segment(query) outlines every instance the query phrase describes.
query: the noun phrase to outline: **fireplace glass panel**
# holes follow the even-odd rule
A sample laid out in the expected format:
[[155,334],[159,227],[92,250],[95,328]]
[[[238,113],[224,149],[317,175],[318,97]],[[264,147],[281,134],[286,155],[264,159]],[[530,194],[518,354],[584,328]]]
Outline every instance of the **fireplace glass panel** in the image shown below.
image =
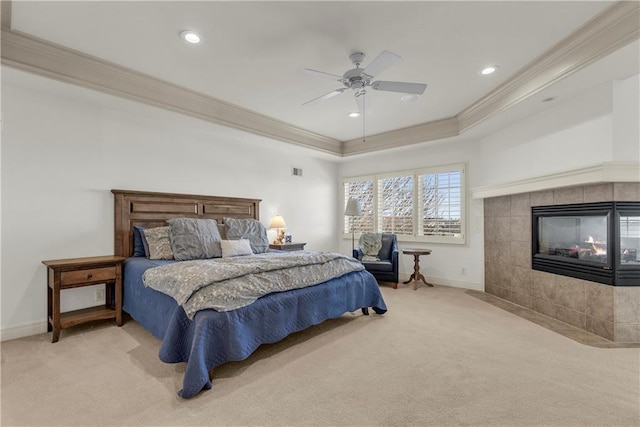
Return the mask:
[[595,215],[593,216],[554,216],[538,218],[538,253],[544,255],[559,256],[584,261],[608,264],[607,243],[608,215]]
[[620,217],[619,231],[620,241],[620,263],[623,265],[640,265],[640,216],[627,215],[621,214]]

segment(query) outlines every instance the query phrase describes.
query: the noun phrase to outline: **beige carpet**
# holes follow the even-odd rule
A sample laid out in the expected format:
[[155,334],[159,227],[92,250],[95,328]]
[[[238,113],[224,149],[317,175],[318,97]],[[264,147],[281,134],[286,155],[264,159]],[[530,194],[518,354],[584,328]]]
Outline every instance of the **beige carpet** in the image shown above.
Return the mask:
[[383,316],[347,315],[294,335],[276,344],[263,346],[247,360],[227,364],[215,370],[212,390],[201,392],[195,399],[181,400],[175,393],[181,386],[184,364],[170,365],[158,361],[159,342],[130,319],[121,329],[108,322],[63,330],[59,343],[50,344],[50,333],[2,343],[1,421],[3,426],[28,425],[349,425],[599,426],[640,426],[640,350],[636,348],[599,348],[581,344],[474,297],[459,289],[443,287],[413,289],[402,285],[396,291],[383,285],[382,290],[390,311]]

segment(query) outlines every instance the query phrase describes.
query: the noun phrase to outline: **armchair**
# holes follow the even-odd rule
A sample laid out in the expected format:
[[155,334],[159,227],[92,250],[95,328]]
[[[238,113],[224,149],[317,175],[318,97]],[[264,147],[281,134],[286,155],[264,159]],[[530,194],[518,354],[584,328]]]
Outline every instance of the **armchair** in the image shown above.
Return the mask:
[[353,249],[353,257],[361,261],[366,270],[370,272],[376,279],[380,280],[393,282],[393,288],[397,290],[399,274],[398,256],[399,252],[397,242],[397,236],[392,233],[382,233],[382,246],[376,257],[380,259],[376,261],[362,260],[365,252],[361,245]]

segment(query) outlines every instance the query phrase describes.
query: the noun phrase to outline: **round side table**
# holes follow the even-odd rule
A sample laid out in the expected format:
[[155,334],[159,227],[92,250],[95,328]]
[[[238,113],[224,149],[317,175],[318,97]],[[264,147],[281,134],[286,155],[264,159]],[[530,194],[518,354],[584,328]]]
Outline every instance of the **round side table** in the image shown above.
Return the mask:
[[403,254],[412,255],[414,256],[414,271],[410,277],[408,281],[402,283],[407,284],[413,281],[414,286],[414,290],[417,290],[417,284],[420,279],[426,286],[433,287],[433,285],[427,282],[424,276],[420,273],[419,259],[421,255],[430,255],[432,251],[429,249],[402,249]]

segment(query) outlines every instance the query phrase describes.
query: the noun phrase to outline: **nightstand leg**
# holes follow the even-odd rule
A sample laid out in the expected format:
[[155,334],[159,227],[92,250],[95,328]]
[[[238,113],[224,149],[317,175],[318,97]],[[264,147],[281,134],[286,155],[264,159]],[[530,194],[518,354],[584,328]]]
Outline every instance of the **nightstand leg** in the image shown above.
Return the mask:
[[53,334],[52,337],[52,343],[55,343],[59,341],[60,331],[60,329],[58,328],[54,328]]
[[52,323],[53,319],[52,315],[53,311],[52,308],[53,300],[52,302],[53,296],[53,291],[51,287],[47,285],[47,332],[51,332],[53,328],[52,327]]
[[115,302],[116,318],[116,322],[117,326],[122,326],[123,322],[122,321],[122,311],[123,291],[122,278],[121,280],[122,271],[122,267],[119,263],[116,268],[116,280],[114,284],[115,292]]
[[52,293],[52,320],[53,326],[52,343],[58,342],[60,334],[60,289],[59,284],[55,284]]

